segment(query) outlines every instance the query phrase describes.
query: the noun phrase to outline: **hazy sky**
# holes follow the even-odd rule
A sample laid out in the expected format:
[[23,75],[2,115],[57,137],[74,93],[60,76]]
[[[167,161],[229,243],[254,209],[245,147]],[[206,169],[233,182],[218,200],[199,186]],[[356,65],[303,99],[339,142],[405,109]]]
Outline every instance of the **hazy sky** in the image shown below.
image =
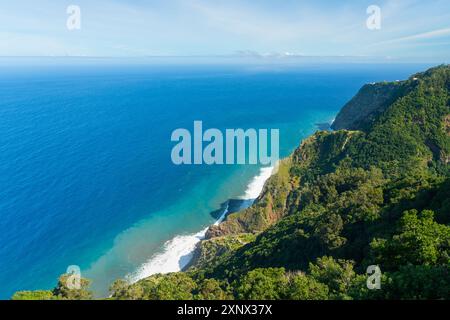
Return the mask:
[[[313,56],[374,56],[400,58],[405,57],[420,59],[450,60],[450,0],[316,0],[312,1],[290,0],[132,0],[0,0],[0,55],[13,56],[67,55],[78,56],[136,56],[159,55],[227,55],[242,51],[252,51],[260,53],[286,53]],[[81,10],[81,30],[69,31],[66,26],[68,16],[66,12],[68,5],[78,5]],[[368,5],[378,5],[381,9],[381,30],[369,30],[366,26],[366,21],[369,16],[366,12]]]

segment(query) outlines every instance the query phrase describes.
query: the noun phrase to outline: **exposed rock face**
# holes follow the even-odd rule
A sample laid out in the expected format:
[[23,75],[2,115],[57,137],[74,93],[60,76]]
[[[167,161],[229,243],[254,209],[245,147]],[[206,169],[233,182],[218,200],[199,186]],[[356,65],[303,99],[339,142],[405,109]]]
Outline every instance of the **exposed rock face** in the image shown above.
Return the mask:
[[360,130],[373,121],[376,116],[382,112],[397,99],[406,88],[405,82],[395,82],[393,83],[382,83],[368,84],[362,87],[355,97],[346,104],[339,113],[331,127],[334,130],[339,130],[343,129],[352,130]]
[[[449,299],[450,285],[448,274],[450,231],[449,199],[450,183],[450,66],[441,66],[416,75],[406,81],[365,86],[340,114],[334,128],[344,127],[348,130],[319,131],[303,141],[290,157],[281,162],[277,173],[268,180],[260,196],[250,208],[230,214],[224,222],[209,229],[207,239],[200,242],[187,272],[152,276],[129,286],[122,280],[113,284],[113,299],[185,300],[190,299],[246,299],[239,292],[243,287],[271,289],[273,283],[281,283],[279,273],[273,268],[280,268],[287,281],[279,286],[281,294],[286,294],[284,283],[290,286],[294,275],[303,270],[310,270],[301,274],[313,280],[311,298],[352,299]],[[381,263],[393,277],[383,296],[360,295],[366,291],[365,277],[365,266],[369,263]],[[323,297],[315,294],[318,282],[328,288],[336,287],[336,276],[328,277],[329,270],[348,284],[328,297],[328,290]],[[17,293],[12,299],[55,299],[51,291]],[[304,293],[303,281],[297,289]],[[437,287],[429,287],[430,283],[437,283]]]
[[208,239],[230,235],[244,233],[257,233],[262,231],[279,220],[285,213],[286,199],[292,187],[289,174],[291,159],[280,160],[277,173],[270,177],[265,185],[262,193],[259,198],[255,201],[254,205],[249,208],[237,213],[230,214],[224,222],[216,226],[211,226],[207,232],[206,237]]

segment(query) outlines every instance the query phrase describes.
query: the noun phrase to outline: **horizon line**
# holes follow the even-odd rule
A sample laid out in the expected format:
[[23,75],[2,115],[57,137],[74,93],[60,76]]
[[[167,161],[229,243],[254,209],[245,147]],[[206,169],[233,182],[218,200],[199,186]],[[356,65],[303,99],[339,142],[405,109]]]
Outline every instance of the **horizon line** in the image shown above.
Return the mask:
[[446,64],[450,63],[449,59],[442,57],[404,57],[382,56],[348,55],[310,55],[288,54],[280,54],[276,53],[270,54],[261,54],[255,53],[253,54],[221,54],[189,55],[151,55],[129,56],[75,55],[0,55],[0,59],[14,58],[15,59],[52,59],[50,58],[59,59],[115,59],[119,60],[124,59],[207,59],[236,59],[262,61],[297,61],[309,59],[314,59],[323,60],[320,62],[332,62],[330,61],[323,61],[324,59],[345,60],[353,59],[357,62],[371,62],[388,63],[392,62],[401,63],[437,63]]

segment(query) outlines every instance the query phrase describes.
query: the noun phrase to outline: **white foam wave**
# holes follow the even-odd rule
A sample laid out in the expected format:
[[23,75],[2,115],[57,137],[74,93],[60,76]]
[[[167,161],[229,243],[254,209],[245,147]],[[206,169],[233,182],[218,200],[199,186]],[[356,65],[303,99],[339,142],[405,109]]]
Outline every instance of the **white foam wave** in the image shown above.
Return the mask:
[[330,122],[330,127],[333,125],[336,119],[337,118],[333,118]]
[[145,263],[135,272],[127,277],[130,282],[133,283],[155,274],[161,274],[181,271],[189,262],[192,258],[194,250],[198,242],[204,239],[207,228],[196,234],[180,236],[177,236],[165,244],[163,252],[156,254]]
[[274,167],[265,167],[260,169],[260,173],[259,175],[254,177],[252,181],[248,185],[244,195],[243,194],[242,199],[249,200],[253,200],[259,197],[267,180],[268,180],[273,173],[274,169]]
[[[188,265],[192,258],[197,244],[202,240],[205,239],[206,233],[209,227],[208,227],[195,234],[177,236],[171,240],[167,241],[162,252],[154,255],[135,272],[126,277],[129,282],[134,283],[142,279],[155,274],[162,274],[180,271]],[[225,218],[228,212],[228,206],[224,211],[221,216],[213,225],[219,225]]]
[[[129,282],[134,283],[142,279],[155,274],[163,274],[180,271],[188,265],[192,258],[197,244],[205,238],[208,228],[206,228],[197,233],[188,235],[179,235],[170,240],[165,243],[164,248],[161,252],[154,255],[137,270],[126,277]],[[246,189],[245,194],[240,198],[247,200],[253,200],[257,198],[261,192],[267,179],[271,176],[274,171],[274,167],[261,168],[259,175],[254,177]],[[227,207],[214,225],[220,224],[225,218],[228,212],[228,207]]]

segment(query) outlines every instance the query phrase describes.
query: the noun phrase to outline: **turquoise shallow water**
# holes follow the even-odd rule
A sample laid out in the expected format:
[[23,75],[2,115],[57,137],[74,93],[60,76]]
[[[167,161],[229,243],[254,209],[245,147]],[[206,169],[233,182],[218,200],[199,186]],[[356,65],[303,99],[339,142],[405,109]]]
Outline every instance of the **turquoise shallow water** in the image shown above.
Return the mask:
[[242,196],[250,180],[260,172],[258,166],[174,166],[170,160],[171,132],[177,128],[192,128],[193,120],[201,120],[207,128],[280,128],[281,155],[286,156],[299,144],[300,140],[316,130],[315,123],[331,120],[346,101],[350,99],[365,82],[401,79],[426,67],[415,65],[340,65],[272,67],[248,66],[187,66],[116,64],[112,61],[101,65],[77,63],[52,65],[51,60],[43,64],[36,62],[25,65],[0,61],[0,298],[8,298],[15,290],[51,288],[69,265],[80,265],[83,275],[92,279],[96,293],[104,295],[112,280],[133,272],[154,254],[162,250],[165,242],[178,235],[196,233],[216,220],[210,213],[228,199]]

